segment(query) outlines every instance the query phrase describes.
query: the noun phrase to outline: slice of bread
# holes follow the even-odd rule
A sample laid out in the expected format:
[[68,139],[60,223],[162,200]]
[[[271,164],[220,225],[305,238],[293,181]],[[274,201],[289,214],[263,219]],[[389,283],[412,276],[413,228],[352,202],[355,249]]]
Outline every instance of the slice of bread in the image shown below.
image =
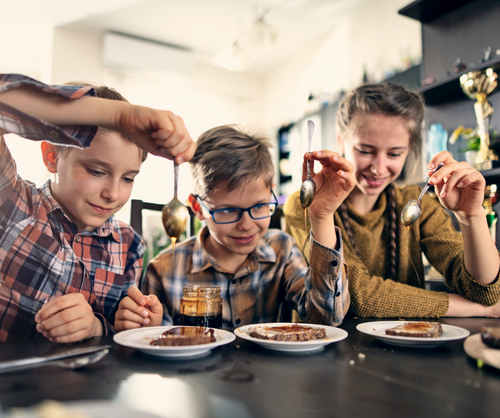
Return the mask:
[[481,330],[481,338],[484,344],[492,348],[496,348],[500,349],[500,327],[482,327]]
[[306,341],[324,338],[326,337],[326,332],[325,328],[317,328],[304,325],[292,324],[294,325],[275,326],[257,326],[249,328],[249,335],[252,337],[267,340],[281,341],[285,342]]
[[436,322],[405,322],[404,324],[396,326],[397,327],[390,328],[385,331],[386,335],[401,336],[409,337],[428,338],[436,338],[441,335],[443,331],[440,323]]
[[212,329],[200,327],[192,327],[183,326],[172,328],[166,331],[155,340],[151,341],[150,345],[157,346],[182,346],[206,344],[216,341],[214,334],[214,330]]

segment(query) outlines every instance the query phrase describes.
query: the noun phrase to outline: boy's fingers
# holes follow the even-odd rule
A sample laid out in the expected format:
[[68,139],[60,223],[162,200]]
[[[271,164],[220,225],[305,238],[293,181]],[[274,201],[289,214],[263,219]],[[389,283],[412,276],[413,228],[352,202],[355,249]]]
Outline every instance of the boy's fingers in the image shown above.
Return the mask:
[[139,317],[146,318],[149,316],[149,312],[146,306],[147,296],[141,296],[144,300],[144,305],[138,305],[131,297],[126,297],[121,301],[119,305],[119,309],[116,315],[118,316],[120,313],[129,311]]
[[[130,287],[127,292],[127,295],[137,304],[143,307],[146,303],[146,298],[142,293],[137,287]],[[127,298],[122,299],[126,301]]]
[[75,306],[80,303],[87,302],[85,298],[82,294],[78,293],[74,293],[70,294],[66,294],[46,303],[35,316],[35,320],[37,323],[41,323],[57,313]]
[[[117,320],[123,322],[131,322],[135,323],[139,325],[148,325],[150,321],[149,316],[149,314],[145,317],[130,310],[126,309],[121,309],[117,312],[115,320]],[[146,311],[148,310],[143,309]]]
[[157,297],[154,295],[148,295],[147,298],[147,305],[153,314],[162,314],[163,312],[163,308]]

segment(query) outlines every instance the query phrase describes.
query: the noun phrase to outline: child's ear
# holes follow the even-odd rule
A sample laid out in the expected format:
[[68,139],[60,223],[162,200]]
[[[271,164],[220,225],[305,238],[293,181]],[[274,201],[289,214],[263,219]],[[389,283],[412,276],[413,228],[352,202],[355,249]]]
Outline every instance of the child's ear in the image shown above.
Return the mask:
[[42,141],[41,145],[42,155],[43,161],[49,172],[54,174],[57,173],[57,168],[56,163],[57,157],[54,145],[50,143]]
[[195,195],[191,194],[189,196],[189,200],[191,208],[193,211],[201,221],[205,220],[201,206],[197,199]]

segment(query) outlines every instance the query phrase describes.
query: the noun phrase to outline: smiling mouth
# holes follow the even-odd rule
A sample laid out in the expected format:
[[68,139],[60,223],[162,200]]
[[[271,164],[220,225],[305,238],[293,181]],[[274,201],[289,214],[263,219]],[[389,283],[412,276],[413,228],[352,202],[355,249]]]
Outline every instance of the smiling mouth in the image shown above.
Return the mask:
[[105,214],[110,212],[114,210],[112,208],[108,208],[102,207],[89,203],[90,206],[96,211],[100,213],[101,213]]
[[251,243],[254,240],[255,236],[256,235],[251,235],[253,236],[243,237],[231,237],[235,242],[242,245],[246,245]]
[[377,178],[365,175],[362,176],[368,181],[371,182],[380,183],[386,181],[388,177],[381,178]]

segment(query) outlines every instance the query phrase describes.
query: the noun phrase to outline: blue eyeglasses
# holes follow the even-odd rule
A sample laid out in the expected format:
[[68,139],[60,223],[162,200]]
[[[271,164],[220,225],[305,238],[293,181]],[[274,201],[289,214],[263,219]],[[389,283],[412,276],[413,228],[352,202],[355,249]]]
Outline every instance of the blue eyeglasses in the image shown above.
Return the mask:
[[275,213],[278,202],[273,190],[272,194],[276,202],[270,203],[262,203],[245,209],[241,208],[232,208],[213,210],[208,209],[199,196],[195,196],[200,203],[208,212],[212,217],[215,223],[220,224],[226,224],[238,222],[241,218],[244,212],[248,212],[252,219],[263,219],[271,217]]

